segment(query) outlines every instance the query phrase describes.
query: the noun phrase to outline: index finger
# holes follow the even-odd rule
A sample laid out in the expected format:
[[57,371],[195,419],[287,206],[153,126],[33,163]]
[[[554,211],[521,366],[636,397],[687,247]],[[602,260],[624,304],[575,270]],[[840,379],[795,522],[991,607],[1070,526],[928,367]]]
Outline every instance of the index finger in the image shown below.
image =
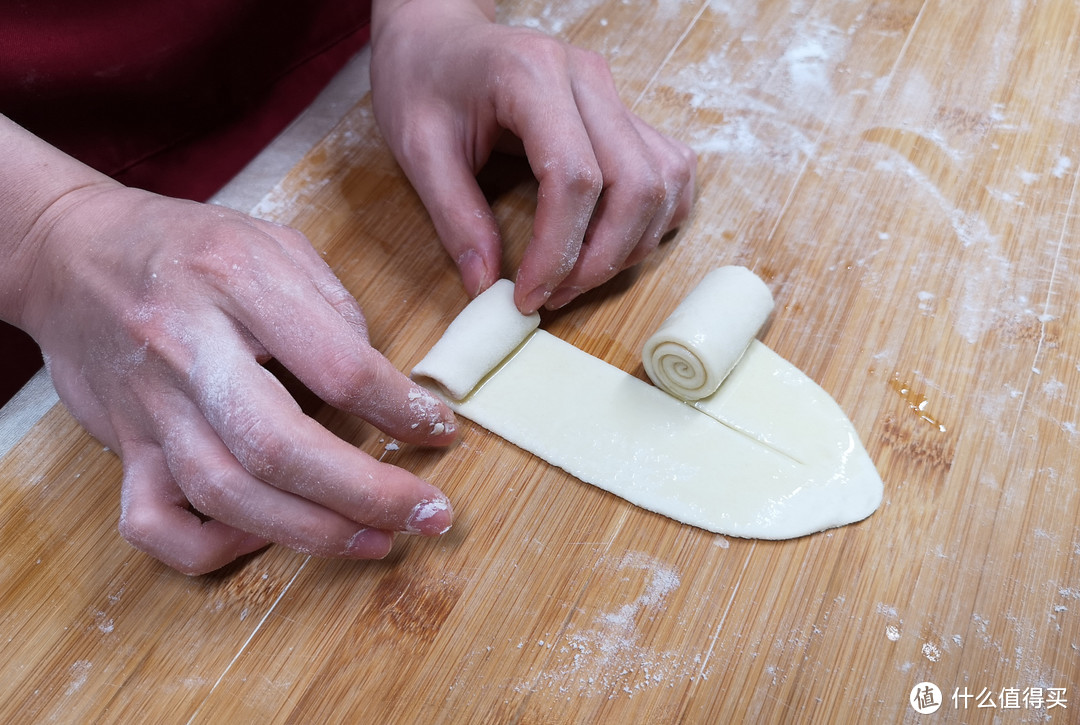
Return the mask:
[[[452,511],[446,496],[437,488],[405,470],[378,461],[326,429],[303,412],[279,381],[240,349],[236,348],[202,352],[190,368],[188,388],[200,413],[235,458],[251,476],[275,488],[320,505],[352,521],[378,529],[434,535],[442,534],[452,523]],[[184,443],[166,428],[161,435],[175,441],[172,451]],[[185,419],[196,419],[195,413],[186,413]]]
[[[278,246],[270,253],[247,257],[229,273],[230,285],[221,306],[249,332],[263,349],[292,372],[321,399],[335,407],[360,416],[383,431],[409,443],[445,445],[453,439],[456,429],[454,416],[447,406],[413,382],[370,345],[360,307],[299,231],[285,229],[261,238],[262,243]],[[223,330],[223,338],[236,331]]]
[[516,279],[515,302],[521,312],[529,314],[540,308],[574,267],[588,226],[603,186],[602,174],[573,93],[567,50],[560,46],[552,47],[550,38],[539,42],[524,42],[519,50],[522,62],[498,83],[495,96],[496,110],[502,124],[521,139],[532,170],[539,183],[538,200],[532,238],[523,256]]

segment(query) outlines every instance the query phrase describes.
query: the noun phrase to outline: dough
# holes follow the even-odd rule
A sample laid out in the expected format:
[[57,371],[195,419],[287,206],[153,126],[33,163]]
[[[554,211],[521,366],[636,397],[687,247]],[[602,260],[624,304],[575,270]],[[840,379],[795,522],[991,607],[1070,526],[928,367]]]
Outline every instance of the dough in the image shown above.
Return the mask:
[[437,383],[440,389],[435,391],[454,400],[463,399],[500,363],[506,359],[539,325],[540,317],[535,313],[526,317],[518,313],[513,303],[513,282],[503,279],[496,282],[494,286],[471,302],[451,323],[446,331],[412,372],[414,378],[427,378]]
[[649,377],[657,386],[678,398],[689,401],[707,397],[716,391],[724,379],[735,366],[772,311],[773,299],[770,291],[763,281],[745,267],[727,266],[712,270],[645,343],[642,354],[644,367]]
[[[513,284],[503,279],[470,304],[413,372],[414,377],[441,393],[456,412],[577,477],[647,509],[714,532],[735,536],[775,539],[790,538],[857,521],[871,514],[881,502],[882,483],[853,429],[834,401],[811,380],[759,342],[749,342],[757,328],[740,341],[730,334],[727,352],[736,347],[738,363],[716,391],[690,405],[536,328],[539,321],[519,315],[513,303]],[[748,282],[741,273],[723,275],[739,289]],[[695,309],[701,297],[717,298],[711,294],[692,296]]]

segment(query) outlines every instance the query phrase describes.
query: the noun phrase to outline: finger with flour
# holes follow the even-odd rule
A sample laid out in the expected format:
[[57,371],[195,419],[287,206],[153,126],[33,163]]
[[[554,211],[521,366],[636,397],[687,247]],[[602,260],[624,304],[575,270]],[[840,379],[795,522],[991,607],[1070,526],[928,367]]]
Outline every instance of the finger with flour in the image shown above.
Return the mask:
[[[245,254],[243,262],[229,265],[228,290],[219,303],[236,319],[258,348],[277,359],[325,402],[363,418],[385,432],[411,444],[445,445],[453,439],[456,428],[452,412],[401,373],[369,343],[366,321],[358,305],[301,233],[284,227],[261,227],[268,232],[259,236],[268,253],[257,255]],[[224,330],[221,339],[232,337]]]
[[215,520],[205,520],[192,510],[185,494],[174,481],[166,463],[163,452],[157,442],[143,441],[127,441],[123,448],[125,465],[121,497],[121,512],[118,528],[124,539],[141,551],[186,574],[196,575],[215,570],[242,556],[266,546],[269,542],[266,538]]
[[[192,365],[190,392],[200,413],[226,448],[249,475],[267,485],[324,507],[354,522],[379,529],[434,535],[442,534],[452,523],[452,511],[445,495],[435,487],[403,469],[380,462],[334,435],[304,414],[278,380],[253,361],[224,349],[211,356],[197,358]],[[185,444],[172,429],[162,429],[161,435]],[[194,445],[175,445],[172,450],[187,451]],[[193,465],[198,465],[199,456],[185,454]],[[177,416],[194,417],[194,413],[177,412]]]

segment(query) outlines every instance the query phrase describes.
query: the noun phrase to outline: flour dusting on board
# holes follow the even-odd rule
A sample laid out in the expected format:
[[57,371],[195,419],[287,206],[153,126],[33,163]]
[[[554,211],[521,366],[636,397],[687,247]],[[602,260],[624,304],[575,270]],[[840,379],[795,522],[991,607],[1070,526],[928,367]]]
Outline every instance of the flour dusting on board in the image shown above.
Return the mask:
[[81,689],[88,679],[93,665],[89,660],[82,659],[76,661],[70,666],[68,671],[69,677],[68,687],[65,691],[65,696],[69,696]]
[[[565,0],[557,3],[547,3],[541,11],[537,13],[530,7],[525,11],[507,7],[501,4],[496,7],[496,15],[499,23],[531,28],[550,35],[564,36],[588,17],[594,11],[605,6],[604,0]],[[657,19],[667,19],[678,18],[682,12],[688,18],[699,0],[653,0],[650,4]],[[593,18],[603,27],[608,25],[609,21],[606,17]]]
[[711,55],[702,62],[682,68],[668,83],[673,90],[686,96],[691,108],[715,110],[724,116],[718,124],[691,129],[687,142],[699,153],[742,156],[768,160],[784,168],[793,168],[813,152],[814,143],[804,130],[790,124],[775,99],[761,92],[751,83],[738,78],[724,50]]
[[1064,156],[1059,156],[1055,162],[1054,166],[1050,172],[1053,177],[1059,179],[1064,178],[1069,172],[1073,164],[1071,158]]
[[527,27],[552,35],[559,36],[564,34],[590,12],[601,4],[600,0],[567,0],[559,3],[548,3],[540,13],[516,14],[506,11],[503,5],[498,5],[496,9],[498,22],[505,24]]
[[251,211],[252,216],[270,221],[283,221],[287,216],[297,205],[297,198],[310,199],[318,190],[326,186],[330,181],[330,175],[316,174],[305,170],[304,173],[289,177],[272,189]]
[[886,619],[886,623],[884,631],[886,637],[889,641],[896,642],[902,637],[902,631],[903,621],[899,616],[897,609],[894,606],[879,602],[876,607],[877,613]]
[[[309,161],[303,173],[295,172],[284,179],[263,198],[250,212],[252,216],[274,222],[287,223],[297,208],[311,205],[318,191],[331,183],[333,175],[322,168],[311,168],[315,161]],[[369,146],[376,146],[382,143],[381,137],[371,132],[373,114],[369,105],[361,104],[343,118],[341,122],[322,144],[335,150],[333,158],[340,161],[343,149],[346,156],[353,150]]]
[[713,6],[732,27],[725,35],[731,38],[699,63],[682,66],[660,81],[669,91],[685,96],[693,109],[712,111],[719,115],[697,114],[705,122],[687,132],[678,133],[699,153],[746,156],[757,162],[768,161],[783,169],[792,170],[818,154],[823,121],[850,112],[852,99],[868,92],[867,88],[834,89],[837,62],[847,53],[851,35],[830,24],[807,19],[795,32],[778,37],[757,37],[750,30],[752,20]]
[[554,691],[575,697],[605,696],[610,699],[625,695],[631,697],[637,692],[652,687],[673,687],[679,682],[707,676],[702,670],[701,656],[674,649],[659,651],[648,646],[644,630],[652,619],[664,616],[666,598],[681,585],[679,572],[657,559],[642,552],[628,552],[617,565],[616,571],[628,576],[636,570],[645,574],[645,589],[631,602],[606,608],[593,616],[588,625],[580,629],[571,625],[563,634],[552,641],[540,640],[531,644],[552,649],[551,663],[532,682],[519,685],[517,691]]
[[[962,209],[922,170],[901,154],[891,154],[875,162],[874,171],[908,179],[922,193],[927,195],[937,204],[963,249],[963,257],[944,259],[932,252],[919,256],[919,265],[911,270],[912,275],[924,274],[929,268],[948,266],[962,266],[959,295],[951,303],[955,332],[968,343],[974,344],[988,331],[1001,324],[1023,324],[1024,319],[1034,319],[1036,312],[1022,290],[1015,290],[1017,284],[1011,263],[1002,250],[1000,236],[990,228],[985,218],[977,212]],[[930,302],[930,298],[920,297],[917,307],[924,311],[923,303]],[[920,134],[928,144],[932,142],[927,136]],[[1014,289],[1016,294],[1007,294]]]

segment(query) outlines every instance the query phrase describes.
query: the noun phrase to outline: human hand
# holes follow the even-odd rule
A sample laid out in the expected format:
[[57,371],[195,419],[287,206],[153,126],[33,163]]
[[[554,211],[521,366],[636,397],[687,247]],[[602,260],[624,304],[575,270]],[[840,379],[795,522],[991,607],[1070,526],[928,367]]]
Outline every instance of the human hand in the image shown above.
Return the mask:
[[41,230],[21,323],[41,344],[59,395],[81,424],[124,459],[120,532],[130,543],[189,575],[213,570],[272,541],[322,557],[380,558],[389,552],[395,530],[435,536],[448,529],[453,515],[445,495],[407,471],[377,461],[330,433],[304,414],[284,388],[260,363],[275,357],[324,401],[364,418],[394,437],[415,444],[442,445],[454,438],[454,418],[447,407],[401,373],[369,344],[365,322],[358,305],[300,232],[217,207],[168,199],[105,181],[70,192],[52,205],[37,228]]
[[495,25],[493,4],[475,0],[383,0],[374,4],[372,74],[374,111],[380,127],[396,157],[427,208],[444,246],[457,264],[468,293],[476,295],[499,278],[501,241],[495,219],[474,177],[507,132],[517,137],[540,184],[532,238],[517,272],[515,302],[523,313],[560,306],[645,258],[667,233],[683,221],[692,206],[696,160],[691,149],[652,128],[622,105],[604,59],[533,30]]

